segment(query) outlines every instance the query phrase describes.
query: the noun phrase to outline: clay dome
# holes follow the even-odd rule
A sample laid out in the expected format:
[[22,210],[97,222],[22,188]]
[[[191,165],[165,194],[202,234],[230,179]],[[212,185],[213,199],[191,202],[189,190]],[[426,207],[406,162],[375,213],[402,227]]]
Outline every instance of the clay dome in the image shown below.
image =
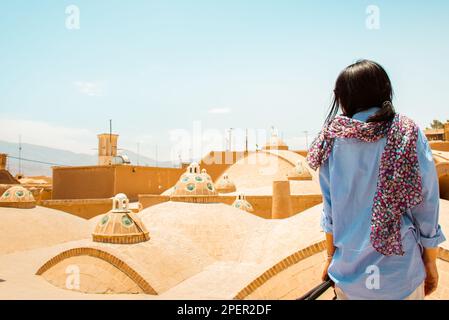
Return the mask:
[[286,144],[278,135],[276,131],[272,127],[272,131],[270,139],[267,142],[263,147],[264,150],[288,150],[288,146]]
[[227,174],[224,174],[222,178],[218,180],[218,181],[215,186],[216,186],[216,188],[217,192],[222,193],[229,193],[234,192],[236,191],[236,187],[233,181],[231,180]]
[[25,188],[21,186],[12,186],[4,192],[0,199],[0,206],[4,207],[23,208],[32,208],[36,207],[36,202],[31,192]]
[[239,194],[241,195],[238,195],[232,206],[238,209],[240,209],[250,213],[254,211],[254,210],[251,204],[247,201],[245,196],[243,194]]
[[92,235],[93,241],[98,242],[121,244],[129,244],[143,242],[149,240],[149,232],[148,232],[138,216],[129,209],[129,200],[125,194],[119,193],[113,199],[113,208],[100,219]]
[[295,167],[291,169],[287,176],[288,178],[288,180],[312,180],[312,177],[309,171],[306,169],[301,161],[298,161]]
[[193,163],[187,167],[186,171],[180,178],[174,187],[169,200],[175,201],[192,202],[215,202],[216,198],[218,195],[211,178],[205,169],[201,170],[199,164]]

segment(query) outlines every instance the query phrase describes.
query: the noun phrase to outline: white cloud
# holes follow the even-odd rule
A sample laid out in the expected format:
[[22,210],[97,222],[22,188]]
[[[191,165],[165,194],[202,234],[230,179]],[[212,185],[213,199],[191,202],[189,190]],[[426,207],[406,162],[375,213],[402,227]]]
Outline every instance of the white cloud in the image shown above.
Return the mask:
[[229,108],[211,108],[213,109],[209,109],[208,113],[213,114],[226,114],[231,112],[231,109]]
[[95,96],[100,97],[105,95],[105,84],[100,82],[91,82],[81,81],[77,81],[73,83],[78,89],[80,93],[90,96]]
[[96,134],[87,129],[79,128],[73,128],[54,125],[43,122],[29,120],[9,119],[2,117],[0,119],[0,140],[11,142],[18,142],[20,134],[23,143],[33,144],[81,153],[87,153],[92,154],[97,152],[93,149],[97,147]]

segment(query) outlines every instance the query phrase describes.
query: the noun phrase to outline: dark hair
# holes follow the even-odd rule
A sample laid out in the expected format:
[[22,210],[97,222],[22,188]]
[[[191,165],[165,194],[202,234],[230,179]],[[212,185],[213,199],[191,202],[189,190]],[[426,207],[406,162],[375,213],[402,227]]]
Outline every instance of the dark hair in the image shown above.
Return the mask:
[[393,90],[388,75],[382,66],[375,62],[368,60],[360,60],[355,63],[345,68],[339,75],[336,81],[333,101],[326,119],[326,124],[332,120],[341,108],[343,115],[351,118],[356,113],[374,107],[380,107],[380,110],[368,118],[367,122],[374,122],[391,120],[395,114],[394,108],[392,104]]

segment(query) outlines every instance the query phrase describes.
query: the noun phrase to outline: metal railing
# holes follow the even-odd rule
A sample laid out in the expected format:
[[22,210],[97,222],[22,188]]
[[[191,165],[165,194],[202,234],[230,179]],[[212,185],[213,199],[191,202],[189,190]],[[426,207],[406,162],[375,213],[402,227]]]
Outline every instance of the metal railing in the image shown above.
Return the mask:
[[333,286],[333,282],[329,278],[329,280],[323,282],[296,300],[315,300],[319,297],[331,287]]

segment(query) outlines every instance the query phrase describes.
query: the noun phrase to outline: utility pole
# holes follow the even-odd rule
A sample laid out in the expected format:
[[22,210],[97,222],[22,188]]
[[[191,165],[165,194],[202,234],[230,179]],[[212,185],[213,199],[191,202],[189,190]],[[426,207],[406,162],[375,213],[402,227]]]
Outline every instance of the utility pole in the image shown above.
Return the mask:
[[245,151],[248,152],[248,130],[246,127],[245,136]]
[[256,130],[256,137],[255,135],[256,141],[255,145],[256,147],[256,152],[257,152],[259,147],[258,142],[258,133]]
[[110,151],[109,154],[111,157],[113,153],[112,146],[112,119],[110,119],[109,122],[109,147]]
[[158,167],[158,146],[156,143],[155,150],[155,155],[156,167]]
[[229,128],[228,130],[229,136],[228,140],[229,144],[229,151],[232,151],[232,130],[234,130],[234,128]]
[[22,146],[21,135],[19,135],[19,172],[18,172],[20,176],[22,173]]
[[140,142],[137,142],[137,164],[139,167],[140,161]]

